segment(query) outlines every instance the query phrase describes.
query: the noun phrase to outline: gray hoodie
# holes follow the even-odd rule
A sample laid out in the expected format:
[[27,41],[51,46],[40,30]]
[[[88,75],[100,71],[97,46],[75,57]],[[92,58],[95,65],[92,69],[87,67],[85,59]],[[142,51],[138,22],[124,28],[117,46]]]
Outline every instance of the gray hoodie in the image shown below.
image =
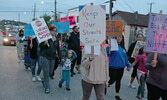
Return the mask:
[[157,65],[154,69],[151,65],[151,61],[153,60],[154,56],[154,54],[152,53],[148,55],[147,61],[145,65],[146,69],[148,69],[150,71],[149,74],[148,79],[147,77],[147,82],[164,90],[167,90],[167,55],[165,54],[158,54],[157,61],[158,59]]

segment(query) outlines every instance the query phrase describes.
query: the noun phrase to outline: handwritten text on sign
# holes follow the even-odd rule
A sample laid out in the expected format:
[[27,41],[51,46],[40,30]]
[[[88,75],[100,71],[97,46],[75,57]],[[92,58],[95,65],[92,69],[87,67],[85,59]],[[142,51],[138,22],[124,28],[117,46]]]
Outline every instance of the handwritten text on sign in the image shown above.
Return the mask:
[[35,33],[35,35],[36,35],[39,42],[40,43],[49,39],[52,38],[52,37],[48,28],[43,18],[40,19],[32,22],[31,23],[31,24]]
[[123,27],[123,21],[113,21],[109,20],[107,21],[106,22],[106,36],[111,37],[116,37],[122,35]]
[[152,52],[163,53],[167,54],[167,15],[157,14],[152,14],[150,15],[149,24],[147,37],[146,46],[146,51],[148,52]]
[[62,17],[60,18],[60,22],[69,22],[70,24],[70,26],[76,25],[75,16],[68,16],[66,17]]
[[105,10],[105,6],[95,5],[97,6],[80,6],[79,20],[80,30],[80,40],[83,44],[88,46],[93,45],[101,45],[105,40],[106,33],[105,31],[106,27],[105,23],[106,23],[105,19],[106,17]]

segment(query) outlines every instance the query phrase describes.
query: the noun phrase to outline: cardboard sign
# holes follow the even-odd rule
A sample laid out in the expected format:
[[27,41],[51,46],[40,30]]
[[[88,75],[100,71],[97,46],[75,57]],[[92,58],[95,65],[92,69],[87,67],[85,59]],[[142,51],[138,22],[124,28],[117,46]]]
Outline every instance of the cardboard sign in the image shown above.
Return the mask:
[[122,35],[123,27],[123,21],[115,21],[107,20],[106,23],[106,36],[111,37],[117,37]]
[[70,26],[76,25],[75,16],[68,16],[66,17],[62,17],[60,18],[60,22],[69,22],[70,24]]
[[137,42],[133,51],[132,55],[131,56],[132,58],[136,58],[139,52],[139,50],[140,48],[145,46],[146,42],[141,41],[137,41]]
[[105,5],[96,5],[94,6],[79,6],[79,18],[80,34],[80,41],[86,46],[103,45],[105,45],[106,32],[105,28],[106,30],[106,18]]
[[31,36],[35,35],[34,31],[31,25],[32,24],[27,24],[29,25],[25,25],[24,28],[24,36]]
[[33,21],[34,22],[31,22],[32,27],[39,42],[40,43],[47,40],[52,38],[52,37],[48,28],[43,18],[41,18],[41,19]]
[[69,22],[56,22],[52,23],[57,27],[57,32],[60,33],[65,33],[65,32],[69,33],[70,29],[69,28]]
[[167,54],[167,15],[159,14],[152,14],[154,13],[150,14],[149,24],[147,36],[146,47],[146,51],[149,52],[155,52],[165,54]]

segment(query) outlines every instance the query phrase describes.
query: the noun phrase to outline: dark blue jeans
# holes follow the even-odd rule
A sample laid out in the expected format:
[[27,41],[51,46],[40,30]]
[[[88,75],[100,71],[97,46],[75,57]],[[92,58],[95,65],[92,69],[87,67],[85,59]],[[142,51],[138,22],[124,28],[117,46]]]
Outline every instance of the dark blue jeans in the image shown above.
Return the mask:
[[38,65],[37,76],[40,75],[41,71],[40,57],[39,55],[36,59],[31,59],[31,66],[32,76],[35,76],[36,63],[38,62]]

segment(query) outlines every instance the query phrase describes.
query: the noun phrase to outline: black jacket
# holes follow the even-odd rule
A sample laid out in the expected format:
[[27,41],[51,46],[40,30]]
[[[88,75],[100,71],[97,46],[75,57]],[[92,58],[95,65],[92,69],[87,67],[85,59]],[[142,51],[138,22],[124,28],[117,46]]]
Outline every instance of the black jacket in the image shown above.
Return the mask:
[[70,32],[71,37],[70,35],[69,41],[67,38],[68,48],[74,50],[79,50],[80,48],[80,37],[79,33],[75,35],[73,31],[71,34]]
[[35,59],[37,58],[37,46],[38,48],[37,38],[34,38],[32,41],[33,46],[32,47],[31,49],[30,46],[30,42],[28,42],[28,46],[30,51],[30,58]]
[[49,46],[49,48],[44,42],[40,43],[40,55],[44,57],[45,57],[50,60],[54,60],[57,55],[56,54],[56,50],[58,52],[58,56],[60,59],[61,55],[60,57],[60,52],[59,41],[57,37],[55,41],[54,41],[51,39],[48,40]]
[[137,42],[138,41],[136,41],[132,43],[129,48],[127,53],[129,60],[130,63],[132,63],[136,60],[130,56],[132,55],[134,49]]

